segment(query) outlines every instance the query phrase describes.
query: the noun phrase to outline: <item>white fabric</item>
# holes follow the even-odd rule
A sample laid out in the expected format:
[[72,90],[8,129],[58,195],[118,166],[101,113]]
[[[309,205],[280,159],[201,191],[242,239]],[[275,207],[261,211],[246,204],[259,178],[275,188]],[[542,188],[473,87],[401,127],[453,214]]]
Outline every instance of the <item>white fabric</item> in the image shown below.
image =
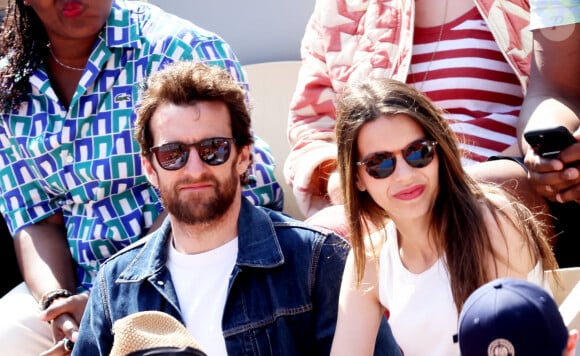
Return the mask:
[[170,243],[169,254],[167,264],[171,274],[179,302],[181,311],[186,327],[203,350],[209,355],[214,356],[227,355],[226,347],[221,325],[224,307],[226,300],[230,276],[236,261],[238,250],[238,237],[224,245],[204,253],[187,255],[179,252]]
[[[458,344],[453,343],[453,337],[457,332],[458,314],[454,303],[450,284],[449,275],[446,269],[444,258],[438,259],[436,263],[425,271],[419,274],[412,273],[405,268],[400,258],[395,224],[391,221],[386,228],[387,239],[381,250],[379,261],[379,298],[382,305],[390,311],[389,323],[395,338],[406,356],[438,355],[445,356],[459,355]],[[538,263],[528,274],[526,279],[543,287],[551,293],[548,282],[543,277],[542,265]]]
[[47,350],[53,346],[52,332],[48,323],[40,320],[39,317],[40,310],[37,301],[32,295],[24,282],[18,285],[4,296],[0,300],[0,345],[0,356],[27,355],[37,355]]
[[457,331],[458,316],[451,292],[449,278],[442,259],[438,260],[434,265],[422,273],[416,274],[409,272],[403,265],[400,259],[396,228],[393,223],[388,223],[387,228],[387,240],[381,250],[379,264],[379,298],[382,305],[390,311],[389,323],[395,338],[406,356],[448,356],[459,355],[458,344],[453,343],[453,336]]

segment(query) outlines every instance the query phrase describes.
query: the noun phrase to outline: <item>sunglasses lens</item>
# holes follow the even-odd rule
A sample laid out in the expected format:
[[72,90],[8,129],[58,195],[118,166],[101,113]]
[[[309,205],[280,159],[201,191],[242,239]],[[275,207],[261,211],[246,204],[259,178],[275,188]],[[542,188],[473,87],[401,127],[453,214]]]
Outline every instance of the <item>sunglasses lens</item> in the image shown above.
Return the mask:
[[366,170],[369,175],[375,178],[385,178],[391,175],[395,168],[395,160],[392,154],[381,153],[377,153],[372,156],[366,160]]
[[231,150],[230,140],[225,138],[211,138],[200,142],[197,148],[200,158],[206,163],[213,166],[222,164],[226,162],[229,158]]
[[177,143],[169,143],[150,149],[154,152],[161,167],[167,170],[176,170],[182,168],[186,163],[188,159],[191,146],[195,147],[201,160],[207,164],[213,166],[220,165],[226,162],[229,158],[231,150],[231,143],[234,139],[226,138],[218,138],[207,139],[196,143],[189,144]]
[[158,161],[162,168],[169,170],[175,170],[179,169],[184,166],[187,161],[188,155],[188,149],[183,144],[177,143],[171,143],[164,145],[160,146],[155,152]]
[[433,160],[435,152],[434,147],[434,142],[430,141],[418,141],[413,143],[405,150],[404,157],[405,161],[411,166],[415,168],[421,168],[427,166]]
[[[413,142],[403,150],[403,156],[406,162],[411,166],[415,168],[421,168],[426,166],[434,160],[436,142],[423,140]],[[364,165],[368,174],[372,177],[379,179],[386,178],[394,172],[396,164],[396,159],[392,152],[378,152],[356,164],[360,165]]]

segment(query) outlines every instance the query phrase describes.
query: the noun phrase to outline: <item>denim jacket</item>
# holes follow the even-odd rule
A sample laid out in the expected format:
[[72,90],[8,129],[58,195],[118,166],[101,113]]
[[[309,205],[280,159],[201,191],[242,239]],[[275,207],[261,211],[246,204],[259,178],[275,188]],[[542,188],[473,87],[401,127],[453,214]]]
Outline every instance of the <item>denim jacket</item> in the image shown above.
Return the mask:
[[[243,200],[238,222],[238,257],[230,278],[227,297],[222,320],[222,328],[228,355],[328,355],[336,324],[339,290],[349,245],[346,241],[334,233],[305,225],[278,212],[253,205]],[[183,322],[175,289],[166,263],[171,232],[168,218],[159,229],[143,239],[116,254],[102,266],[95,283],[81,323],[79,336],[72,355],[109,355],[113,341],[112,326],[115,321],[129,314],[145,310],[157,310],[166,312]],[[399,355],[399,350],[385,321],[381,329],[378,342],[379,355]]]

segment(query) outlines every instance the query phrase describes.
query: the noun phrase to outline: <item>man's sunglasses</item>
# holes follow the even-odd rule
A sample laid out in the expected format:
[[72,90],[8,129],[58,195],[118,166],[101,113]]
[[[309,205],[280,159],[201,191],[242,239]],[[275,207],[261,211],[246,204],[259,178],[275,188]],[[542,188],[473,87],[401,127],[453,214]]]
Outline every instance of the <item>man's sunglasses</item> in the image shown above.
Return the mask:
[[234,138],[215,137],[188,144],[177,142],[164,144],[150,148],[150,152],[154,153],[160,166],[167,170],[177,170],[183,167],[187,162],[191,147],[195,148],[201,160],[207,164],[213,166],[221,165],[228,160],[231,152],[231,147],[235,142]]
[[[356,163],[359,167],[364,165],[367,173],[372,177],[379,179],[387,178],[394,172],[396,165],[396,161],[395,152],[382,151],[373,153]],[[435,147],[437,142],[424,139],[420,139],[411,143],[400,151],[404,159],[411,167],[420,168],[427,166],[433,160],[435,153]]]

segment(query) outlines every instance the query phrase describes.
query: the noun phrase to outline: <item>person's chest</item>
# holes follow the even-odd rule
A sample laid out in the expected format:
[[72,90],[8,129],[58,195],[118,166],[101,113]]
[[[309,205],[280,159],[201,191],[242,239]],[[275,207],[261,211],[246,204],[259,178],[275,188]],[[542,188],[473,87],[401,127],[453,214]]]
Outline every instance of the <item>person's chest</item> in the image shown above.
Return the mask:
[[456,19],[465,14],[475,6],[473,0],[444,0],[440,1],[426,0],[417,0],[415,3],[415,27],[427,27],[440,26]]

